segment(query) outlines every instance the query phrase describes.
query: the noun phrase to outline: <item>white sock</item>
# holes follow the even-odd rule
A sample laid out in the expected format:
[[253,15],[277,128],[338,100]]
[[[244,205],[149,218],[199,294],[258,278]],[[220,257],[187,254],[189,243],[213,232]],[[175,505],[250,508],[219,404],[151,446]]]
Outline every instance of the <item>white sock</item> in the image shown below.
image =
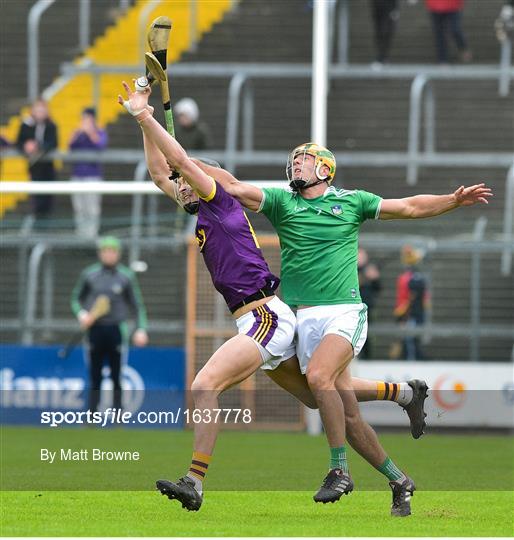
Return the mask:
[[412,401],[413,397],[413,389],[409,386],[407,382],[400,382],[399,385],[399,393],[398,397],[396,401],[399,405],[406,406]]
[[203,491],[203,485],[202,481],[197,478],[196,476],[189,474],[185,475],[192,480],[194,481],[195,485],[194,487],[199,494],[202,495]]

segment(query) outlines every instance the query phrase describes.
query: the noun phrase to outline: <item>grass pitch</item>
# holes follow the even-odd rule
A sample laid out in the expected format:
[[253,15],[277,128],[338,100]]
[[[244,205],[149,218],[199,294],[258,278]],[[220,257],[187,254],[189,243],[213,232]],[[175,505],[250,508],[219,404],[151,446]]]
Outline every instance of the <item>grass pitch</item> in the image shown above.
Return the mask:
[[[191,452],[192,433],[162,431],[2,428],[2,452],[1,535],[6,536],[512,536],[514,517],[512,438],[499,436],[429,435],[415,442],[406,435],[384,435],[380,437],[391,457],[415,479],[418,489],[412,501],[413,515],[407,518],[392,518],[389,514],[391,495],[386,480],[353,453],[348,456],[357,491],[335,504],[317,505],[311,499],[326,472],[328,453],[324,438],[282,433],[226,432],[221,434],[208,475],[204,503],[199,513],[185,512],[177,501],[170,501],[154,490],[154,480],[160,477],[175,479],[187,470]],[[59,464],[41,464],[38,453],[41,447],[66,448],[93,447],[140,450],[142,458],[138,464],[82,462]]]
[[312,492],[208,492],[203,505],[198,513],[184,511],[178,503],[151,492],[7,492],[2,494],[2,534],[8,536],[273,536],[511,536],[513,532],[513,498],[511,493],[501,492],[419,492],[413,499],[413,515],[406,518],[393,518],[389,516],[390,494],[385,492],[356,492],[335,504],[317,505],[312,502]]

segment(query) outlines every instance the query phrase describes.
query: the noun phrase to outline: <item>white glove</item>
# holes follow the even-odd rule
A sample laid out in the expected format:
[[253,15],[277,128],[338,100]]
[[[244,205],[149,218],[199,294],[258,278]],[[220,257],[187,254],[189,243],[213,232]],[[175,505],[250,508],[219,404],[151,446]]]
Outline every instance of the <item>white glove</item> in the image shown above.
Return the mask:
[[123,99],[122,104],[125,108],[132,116],[136,116],[138,115],[145,110],[149,110],[146,107],[146,106],[141,109],[136,110],[132,109],[130,102],[128,100],[124,100]]

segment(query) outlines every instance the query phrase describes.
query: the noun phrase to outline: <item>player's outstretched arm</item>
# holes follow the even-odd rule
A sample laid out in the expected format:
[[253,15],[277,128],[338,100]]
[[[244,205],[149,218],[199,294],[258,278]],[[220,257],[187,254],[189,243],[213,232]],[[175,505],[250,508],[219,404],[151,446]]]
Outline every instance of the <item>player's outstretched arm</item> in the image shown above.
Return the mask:
[[399,199],[384,199],[381,204],[379,218],[383,220],[396,219],[413,219],[434,217],[463,206],[471,206],[478,203],[488,204],[488,199],[493,196],[492,190],[483,183],[468,187],[460,186],[453,194],[441,195],[420,195]]
[[176,202],[177,200],[177,192],[176,183],[169,179],[170,173],[170,169],[167,163],[166,159],[162,153],[152,140],[147,137],[143,131],[143,140],[146,164],[151,177],[155,185],[171,199]]
[[245,207],[253,211],[257,211],[260,207],[263,195],[261,189],[249,184],[239,181],[230,173],[224,169],[216,167],[206,164],[192,157],[192,161],[205,172],[219,183],[225,190],[228,193],[235,198]]
[[148,107],[148,98],[150,94],[150,87],[146,87],[145,91],[132,92],[127,83],[123,82],[123,86],[127,94],[127,100],[123,99],[121,95],[118,96],[118,103],[126,108],[129,113],[136,118],[148,140],[152,142],[164,156],[165,159],[174,170],[178,171],[194,190],[202,197],[208,197],[213,188],[213,180],[198,167],[188,156],[183,148],[153,117]]

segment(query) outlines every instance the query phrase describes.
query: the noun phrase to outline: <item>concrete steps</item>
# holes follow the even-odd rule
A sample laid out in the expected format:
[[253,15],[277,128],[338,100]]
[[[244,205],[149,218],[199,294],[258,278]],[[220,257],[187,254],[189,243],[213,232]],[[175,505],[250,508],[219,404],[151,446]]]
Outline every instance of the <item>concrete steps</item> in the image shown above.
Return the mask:
[[[410,196],[422,192],[447,193],[464,184],[486,181],[494,188],[495,199],[487,208],[479,207],[448,214],[434,220],[369,222],[363,227],[362,234],[423,235],[444,238],[470,233],[477,218],[484,215],[488,218],[487,238],[501,231],[506,171],[496,169],[422,167],[416,187],[405,183],[405,168],[339,167],[335,185],[372,191],[389,198]],[[196,53],[186,53],[181,61],[309,62],[311,55],[311,13],[307,2],[244,0],[200,40]],[[329,97],[328,145],[338,151],[406,151],[407,142],[409,82],[385,80],[332,81]],[[434,88],[438,106],[436,148],[441,151],[511,151],[514,147],[512,98],[498,98],[496,82],[435,82]],[[255,123],[255,148],[263,150],[286,150],[310,138],[310,81],[298,79],[254,80],[256,110]],[[455,254],[436,254],[425,262],[426,271],[431,273],[434,323],[468,323],[470,315],[470,256]],[[184,318],[184,255],[163,253],[142,253],[150,269],[139,278],[151,318]],[[188,95],[197,100],[204,120],[210,125],[216,149],[225,147],[228,79],[176,79],[171,74],[172,101]],[[392,56],[394,63],[430,63],[433,58],[432,32],[422,2],[413,7],[403,6]],[[511,278],[500,277],[498,257],[482,257],[481,314],[483,324],[512,324],[513,288]],[[502,4],[502,0],[470,1],[466,3],[465,24],[477,62],[491,64],[497,62],[499,52],[491,26]],[[378,322],[392,322],[396,277],[401,270],[398,254],[374,249],[370,256],[381,268],[384,288],[375,307]],[[368,5],[360,0],[352,0],[351,61],[365,63],[373,61],[372,33]],[[469,356],[469,339],[455,338],[435,339],[425,347],[427,356],[434,359],[451,358],[467,360]],[[141,147],[140,130],[131,119],[122,116],[108,128],[112,147],[127,148]],[[483,360],[506,360],[511,356],[512,340],[483,338],[481,348]],[[56,315],[67,317],[69,289],[86,257],[81,256],[59,270],[68,274],[65,291],[56,301]],[[284,179],[284,166],[240,167],[236,174],[242,179]],[[123,197],[105,197],[104,216],[129,216],[130,199]],[[132,179],[134,167],[110,165],[105,168],[106,179]],[[386,357],[393,336],[374,339],[375,357]],[[255,215],[251,218],[258,231],[268,232],[272,229],[263,216]],[[60,197],[58,216],[72,218],[69,202]],[[159,211],[166,217],[175,211],[163,197],[159,199]]]
[[[21,107],[26,105],[27,87],[27,15],[35,0],[2,1],[2,15],[0,25],[0,47],[2,51],[2,61],[0,65],[0,71],[3,80],[10,80],[10,84],[0,87],[0,125],[4,125],[10,116],[18,113]],[[59,0],[48,9],[41,19],[40,32],[40,88],[43,89],[51,83],[58,74],[59,64],[65,61],[70,61],[81,52],[78,47],[78,3]],[[103,0],[99,2],[91,2],[91,22],[90,31],[92,40],[104,32],[106,27],[113,22],[114,10],[119,4],[119,0]]]
[[[399,2],[400,14],[391,52],[391,63],[431,63],[435,61],[435,51],[430,18],[426,10],[424,1],[420,0],[412,6],[404,2]],[[463,14],[463,29],[469,45],[473,52],[474,61],[478,63],[497,63],[499,56],[499,46],[494,33],[494,22],[500,11],[503,4],[502,0],[470,0],[465,3]],[[350,58],[352,62],[371,62],[375,56],[370,9],[369,4],[360,0],[350,0],[351,21],[350,34]],[[456,52],[452,43],[453,56],[456,60]]]

